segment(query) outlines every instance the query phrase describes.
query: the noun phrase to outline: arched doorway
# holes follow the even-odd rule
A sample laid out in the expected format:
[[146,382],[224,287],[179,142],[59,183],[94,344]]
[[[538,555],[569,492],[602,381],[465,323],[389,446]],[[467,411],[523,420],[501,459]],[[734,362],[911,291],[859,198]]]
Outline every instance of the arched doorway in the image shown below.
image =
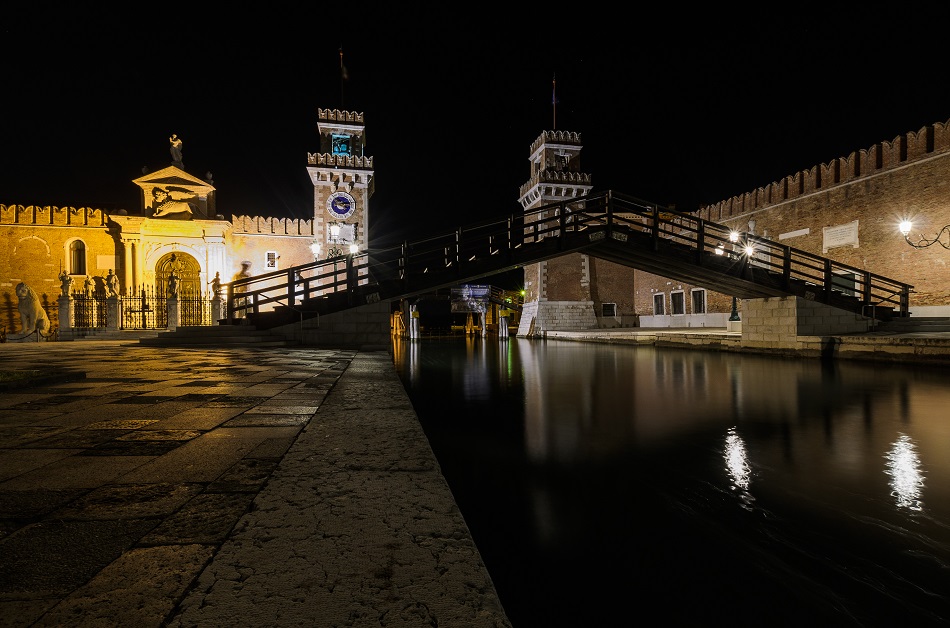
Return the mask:
[[202,291],[201,274],[201,269],[197,260],[188,254],[179,252],[172,252],[161,257],[157,262],[155,271],[156,281],[156,293],[162,303],[167,297],[169,275],[170,276],[173,269],[178,278],[179,296],[193,298],[200,296]]

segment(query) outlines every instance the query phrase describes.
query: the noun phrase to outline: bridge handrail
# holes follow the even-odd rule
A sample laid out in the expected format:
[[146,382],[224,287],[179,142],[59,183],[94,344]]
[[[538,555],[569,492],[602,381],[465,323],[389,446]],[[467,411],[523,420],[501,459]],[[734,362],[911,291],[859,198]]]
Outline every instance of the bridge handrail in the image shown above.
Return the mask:
[[[828,296],[832,291],[852,293],[865,305],[889,305],[904,316],[908,313],[910,285],[749,233],[741,233],[739,242],[730,241],[731,228],[618,192],[608,190],[549,204],[502,218],[483,220],[445,232],[383,248],[370,248],[361,252],[232,281],[226,285],[228,318],[259,311],[264,306],[296,298],[309,299],[384,281],[409,283],[411,278],[429,274],[464,279],[467,269],[498,255],[504,261],[526,246],[548,246],[547,239],[590,234],[588,244],[597,240],[625,241],[633,238],[642,244],[648,238],[653,247],[681,247],[684,254],[695,255],[695,265],[710,264],[719,257],[722,272],[753,281],[757,272],[765,271],[769,281],[786,290],[795,282],[814,285],[816,295]],[[741,248],[748,244],[757,252],[748,258]]]

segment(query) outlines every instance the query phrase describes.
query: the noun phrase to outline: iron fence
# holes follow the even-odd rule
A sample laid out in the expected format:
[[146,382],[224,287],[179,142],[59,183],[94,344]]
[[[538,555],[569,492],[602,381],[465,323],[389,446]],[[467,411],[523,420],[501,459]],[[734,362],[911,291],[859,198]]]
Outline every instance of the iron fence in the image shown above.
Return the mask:
[[73,293],[73,327],[80,329],[95,329],[107,327],[108,322],[107,318],[108,314],[105,298],[105,294],[102,290],[89,293],[79,292]]
[[131,295],[120,298],[122,329],[154,329],[167,327],[167,314],[166,309],[157,307],[158,300],[154,288],[143,286]]
[[190,292],[186,291],[179,295],[178,301],[179,307],[179,324],[183,326],[209,326],[213,324],[212,318],[211,297],[208,293],[194,292]]
[[[166,297],[152,286],[143,286],[133,290],[131,294],[118,298],[117,321],[110,320],[109,300],[104,291],[84,292],[76,292],[72,294],[73,319],[73,328],[85,330],[103,330],[107,328],[131,330],[164,329],[168,327],[168,306]],[[213,326],[212,307],[212,295],[208,293],[186,291],[178,296],[178,324],[182,326]]]

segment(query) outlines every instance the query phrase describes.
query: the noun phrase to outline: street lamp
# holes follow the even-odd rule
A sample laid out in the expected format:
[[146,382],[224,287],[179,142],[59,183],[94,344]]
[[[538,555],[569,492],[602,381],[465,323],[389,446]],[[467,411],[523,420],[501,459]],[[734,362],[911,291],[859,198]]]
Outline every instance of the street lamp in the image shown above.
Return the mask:
[[[738,322],[741,320],[738,312],[738,306],[737,297],[733,296],[732,299],[732,305],[731,314],[728,320],[730,322]],[[733,248],[736,243],[738,243],[740,236],[739,232],[732,230],[729,235],[729,239],[733,244]],[[754,250],[751,246],[747,245],[744,252],[750,257],[754,254]]]
[[[335,222],[329,225],[328,232],[328,240],[331,246],[327,249],[327,259],[343,255],[346,249],[350,255],[356,255],[359,251],[359,246],[356,240],[357,232],[357,223],[343,224]],[[349,227],[349,233],[344,233],[344,226]],[[344,245],[349,245],[345,249]]]
[[[912,222],[908,220],[904,220],[899,225],[899,229],[905,240],[909,245],[915,248],[925,248],[937,244],[946,249],[950,250],[950,225],[945,225],[937,234],[933,239],[928,239],[921,236],[917,242],[910,241],[909,234],[913,226]],[[944,233],[948,233],[948,242],[944,243],[940,238]]]

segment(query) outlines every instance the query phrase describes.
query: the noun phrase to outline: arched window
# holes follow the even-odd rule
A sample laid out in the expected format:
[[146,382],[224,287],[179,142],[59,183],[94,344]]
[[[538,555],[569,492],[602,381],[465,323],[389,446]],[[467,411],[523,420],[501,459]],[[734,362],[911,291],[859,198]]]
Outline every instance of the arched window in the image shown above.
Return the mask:
[[86,253],[84,243],[80,240],[75,240],[69,244],[69,274],[74,275],[86,275]]

